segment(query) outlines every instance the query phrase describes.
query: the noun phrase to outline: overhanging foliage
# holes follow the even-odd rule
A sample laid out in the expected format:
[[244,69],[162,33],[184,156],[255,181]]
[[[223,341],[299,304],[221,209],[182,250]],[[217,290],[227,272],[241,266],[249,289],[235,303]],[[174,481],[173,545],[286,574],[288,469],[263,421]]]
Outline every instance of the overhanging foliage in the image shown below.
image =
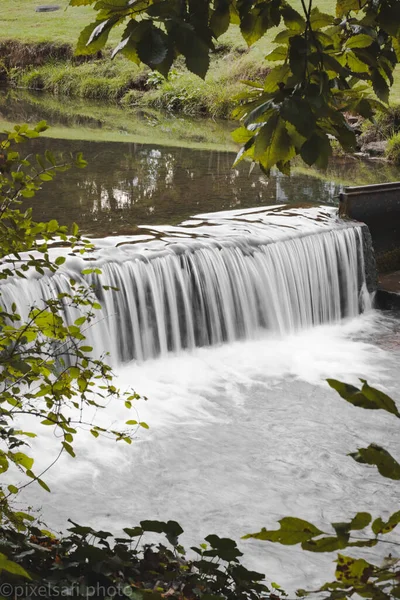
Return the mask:
[[94,5],[96,20],[82,31],[77,48],[78,54],[93,54],[106,45],[110,31],[119,24],[125,26],[121,40],[111,55],[121,54],[138,64],[143,63],[167,76],[176,58],[183,54],[188,69],[200,77],[206,76],[216,40],[232,25],[237,25],[248,46],[252,45],[271,29],[276,28],[275,47],[265,58],[273,66],[263,82],[245,82],[250,89],[240,96],[234,116],[244,124],[233,136],[243,145],[236,162],[246,158],[257,161],[267,173],[275,165],[284,173],[289,173],[292,159],[298,154],[307,164],[325,167],[332,152],[331,143],[334,138],[347,153],[356,150],[356,137],[344,114],[349,113],[372,119],[376,109],[388,102],[390,87],[393,83],[393,71],[400,57],[400,6],[397,0],[337,0],[335,14],[322,14],[312,0],[301,0],[302,10],[298,13],[287,0],[70,0],[70,6]]

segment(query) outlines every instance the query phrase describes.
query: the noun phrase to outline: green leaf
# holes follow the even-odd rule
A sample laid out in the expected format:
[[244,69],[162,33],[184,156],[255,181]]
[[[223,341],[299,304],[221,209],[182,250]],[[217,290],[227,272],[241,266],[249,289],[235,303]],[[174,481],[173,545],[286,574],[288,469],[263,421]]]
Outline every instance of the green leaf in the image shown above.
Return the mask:
[[388,104],[389,98],[389,87],[385,79],[382,75],[378,69],[371,69],[371,79],[374,91],[377,97],[384,102]]
[[22,567],[16,563],[12,561],[8,560],[7,556],[1,553],[0,554],[0,572],[5,571],[14,575],[18,575],[28,579],[32,579],[31,578],[27,571]]
[[289,135],[286,129],[284,121],[277,114],[269,119],[267,123],[261,127],[256,136],[255,141],[254,158],[260,162],[263,167],[267,170],[279,162],[288,160],[294,156],[295,152]]
[[50,488],[48,486],[42,479],[38,478],[37,480],[40,486],[48,492],[51,492]]
[[346,53],[347,65],[350,70],[356,73],[364,73],[368,72],[368,65],[364,62],[355,54],[350,50],[349,49]]
[[286,83],[290,74],[290,67],[287,63],[273,68],[269,73],[266,78],[264,84],[264,91],[269,92],[275,92],[279,88]]
[[153,69],[163,62],[167,55],[168,51],[168,36],[160,29],[152,25],[143,35],[137,45],[137,52],[141,61]]
[[284,20],[285,24],[288,29],[293,31],[297,33],[303,33],[306,28],[306,22],[303,16],[287,4],[281,11],[282,16]]
[[240,29],[243,37],[248,45],[250,46],[259,40],[266,32],[270,25],[268,6],[262,7],[262,5],[247,12],[242,16],[240,24]]
[[302,158],[309,166],[316,164],[322,168],[326,168],[332,151],[327,135],[322,133],[314,133],[302,146],[300,152]]
[[123,530],[128,536],[132,538],[134,537],[138,537],[143,535],[144,531],[142,528],[137,526],[138,527],[130,528],[124,528]]
[[225,33],[229,27],[230,23],[230,9],[229,2],[220,3],[211,16],[210,23],[210,27],[213,34],[216,39]]
[[236,542],[229,538],[221,538],[217,535],[213,534],[206,537],[205,539],[211,546],[212,550],[208,550],[204,551],[203,555],[212,557],[216,556],[223,560],[227,562],[236,561],[239,556],[242,556],[242,552],[237,548]]
[[338,581],[348,584],[359,584],[367,582],[374,569],[375,568],[366,561],[362,559],[357,559],[339,554],[337,560],[336,577]]
[[352,520],[349,525],[350,530],[361,530],[368,526],[371,522],[372,518],[371,514],[366,512],[358,512]]
[[313,31],[315,31],[332,25],[334,20],[334,16],[324,13],[319,11],[318,7],[314,7],[311,11],[310,16],[310,23],[312,27]]
[[66,259],[65,257],[61,256],[60,256],[55,259],[55,264],[58,266],[60,266],[65,263]]
[[363,384],[361,390],[350,384],[348,384],[332,379],[328,379],[327,381],[330,386],[337,391],[342,398],[355,406],[373,410],[382,409],[400,418],[400,413],[394,401],[388,396],[375,388],[371,388],[365,380],[360,380]]
[[346,541],[342,540],[337,537],[324,537],[316,540],[312,539],[302,542],[301,546],[305,550],[313,552],[332,552],[346,547]]
[[54,156],[54,155],[51,151],[47,150],[45,152],[45,156],[49,163],[50,162],[54,167],[57,163],[57,162]]
[[204,79],[209,67],[210,60],[209,53],[209,47],[195,32],[192,26],[181,22],[173,29],[173,38],[178,51],[185,57],[186,67],[193,73]]
[[87,55],[95,53],[102,49],[106,45],[111,28],[116,24],[118,20],[115,16],[111,18],[108,18],[101,21],[96,21],[83,29],[78,40],[76,53],[80,55]]
[[45,131],[49,128],[46,121],[45,120],[41,120],[43,121],[38,122],[34,128],[36,132],[40,133]]
[[284,517],[279,522],[282,527],[278,530],[270,531],[264,528],[260,532],[246,535],[241,539],[247,539],[251,538],[280,543],[286,545],[293,545],[307,541],[322,534],[323,532],[309,522],[293,517]]
[[313,111],[307,101],[295,96],[291,96],[283,101],[280,113],[282,118],[286,121],[290,122],[302,136],[309,137],[316,125],[316,120]]
[[270,51],[266,56],[266,60],[271,61],[282,61],[286,59],[288,51],[286,46],[277,46],[277,47]]
[[374,521],[372,525],[372,529],[375,535],[381,534],[385,534],[391,532],[400,522],[400,510],[391,515],[388,521],[384,521],[380,518],[378,518]]
[[32,468],[34,461],[34,459],[21,452],[17,452],[15,453],[11,453],[11,457],[14,463],[23,467],[28,470]]
[[345,47],[349,49],[356,48],[364,48],[368,47],[374,42],[374,38],[366,34],[361,33],[353,36],[349,38],[346,42]]
[[8,488],[6,488],[10,491],[9,492],[13,494],[17,494],[19,492],[19,488],[13,485],[8,485]]
[[62,444],[63,447],[70,456],[74,458],[76,457],[76,455],[72,447],[69,443],[64,441]]
[[[143,531],[159,533],[166,533],[167,523],[155,520],[145,520],[140,522],[141,527]],[[126,528],[124,531],[127,532]]]
[[59,229],[59,225],[57,220],[53,219],[47,223],[47,231],[51,233],[53,233],[55,232]]
[[348,454],[357,462],[364,464],[375,465],[381,475],[387,478],[395,480],[400,480],[400,464],[383,448],[372,443],[368,448],[361,448],[355,453]]

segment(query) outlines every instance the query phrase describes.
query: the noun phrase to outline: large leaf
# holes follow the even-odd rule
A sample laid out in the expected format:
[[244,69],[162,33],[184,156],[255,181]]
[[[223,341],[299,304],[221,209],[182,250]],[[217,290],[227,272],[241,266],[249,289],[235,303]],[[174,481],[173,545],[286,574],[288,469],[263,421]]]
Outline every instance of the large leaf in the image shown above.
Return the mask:
[[254,9],[244,14],[243,18],[241,19],[240,28],[242,35],[246,42],[249,46],[253,44],[263,36],[270,26],[268,6],[262,9]]
[[366,583],[371,574],[375,568],[366,561],[362,559],[357,559],[339,554],[337,561],[336,576],[339,581],[348,584]]
[[374,42],[374,38],[366,34],[361,33],[353,36],[349,38],[346,42],[346,47],[350,49],[355,48],[364,48],[369,46]]
[[165,60],[168,52],[168,37],[163,31],[153,25],[149,30],[144,33],[137,45],[137,52],[141,61],[153,69]]
[[334,20],[334,16],[319,11],[318,7],[314,7],[311,12],[310,17],[310,21],[313,31],[315,31],[332,25]]
[[113,26],[117,23],[118,19],[117,17],[112,17],[99,22],[99,21],[92,23],[83,29],[78,40],[76,52],[79,55],[88,55],[96,53],[104,47],[108,39],[109,34]]
[[269,170],[274,165],[281,161],[285,162],[293,157],[295,153],[292,143],[284,122],[277,114],[269,119],[267,123],[261,127],[256,136],[255,142],[254,157],[263,166],[265,170]]
[[236,561],[238,557],[244,554],[237,548],[237,544],[232,540],[228,538],[221,538],[217,535],[211,534],[204,539],[209,543],[213,550],[204,552],[204,556],[217,556],[223,560],[227,562]]
[[347,542],[337,537],[324,537],[316,540],[312,539],[304,542],[301,544],[303,549],[308,551],[315,552],[331,552],[339,550],[344,548],[347,546]]
[[269,92],[275,92],[280,86],[285,84],[290,74],[290,66],[287,64],[275,67],[270,71],[265,80],[264,85],[264,91]]
[[374,91],[378,98],[387,104],[389,100],[389,87],[385,79],[381,73],[378,69],[371,69],[371,79]]
[[387,478],[395,480],[400,480],[400,464],[383,448],[372,443],[368,448],[360,448],[357,452],[349,454],[355,461],[364,464],[375,465],[381,475]]
[[260,532],[246,535],[241,539],[247,539],[251,538],[280,543],[284,545],[293,545],[307,541],[322,534],[323,532],[309,522],[293,517],[284,517],[279,522],[281,526],[279,530],[268,530],[263,528]]
[[391,532],[400,522],[400,511],[397,511],[391,515],[391,516],[387,521],[383,521],[380,517],[375,520],[372,525],[372,530],[376,535],[381,534],[385,534]]
[[209,46],[195,32],[192,26],[191,26],[180,21],[174,28],[172,33],[175,44],[179,52],[184,55],[187,69],[193,73],[204,79],[209,67],[210,60],[209,55]]
[[350,384],[348,384],[332,379],[328,379],[327,381],[330,386],[337,391],[342,398],[355,406],[373,410],[382,409],[400,418],[400,413],[394,401],[388,396],[382,392],[368,385],[368,384],[365,380],[361,380],[363,384],[361,390]]
[[316,164],[322,168],[326,168],[332,152],[328,137],[323,133],[314,133],[303,145],[300,152],[301,156],[306,163],[311,166],[311,165]]
[[289,5],[287,3],[281,11],[282,16],[284,20],[285,24],[288,29],[293,31],[297,33],[301,33],[305,31],[306,27],[306,22],[303,16]]
[[210,20],[210,27],[216,39],[217,38],[225,33],[229,27],[230,23],[230,9],[229,2],[225,0],[219,2],[217,7],[213,13]]
[[[5,571],[14,575],[18,575],[31,580],[30,576],[25,569],[15,562],[9,560],[6,555],[0,553],[0,572]],[[1,592],[1,585],[0,587],[0,594]]]
[[286,98],[282,104],[280,115],[283,119],[291,123],[301,135],[308,137],[315,128],[316,120],[310,105],[304,100],[293,95],[292,97]]

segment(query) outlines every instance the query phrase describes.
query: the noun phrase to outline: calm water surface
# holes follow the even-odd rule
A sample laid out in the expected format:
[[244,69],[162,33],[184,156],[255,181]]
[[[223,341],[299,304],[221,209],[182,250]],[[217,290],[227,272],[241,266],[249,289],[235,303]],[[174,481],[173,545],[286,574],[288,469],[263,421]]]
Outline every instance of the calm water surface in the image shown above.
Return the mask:
[[[176,224],[192,215],[199,213],[286,203],[295,204],[309,203],[335,204],[343,182],[373,183],[393,178],[393,173],[386,165],[376,161],[365,163],[355,160],[335,159],[325,175],[311,170],[294,173],[290,178],[274,173],[269,179],[256,167],[250,174],[249,163],[243,163],[232,169],[235,156],[229,137],[232,124],[216,123],[211,138],[214,144],[218,143],[219,149],[194,149],[187,146],[202,139],[206,147],[210,123],[203,121],[184,121],[178,119],[180,127],[178,138],[174,132],[174,119],[168,116],[167,127],[159,115],[112,110],[104,106],[104,122],[99,117],[99,104],[96,105],[96,117],[90,117],[90,105],[80,103],[74,110],[74,104],[36,96],[20,98],[3,93],[0,97],[0,119],[10,122],[37,122],[44,118],[57,129],[57,135],[69,136],[72,132],[77,139],[38,139],[33,144],[35,152],[42,152],[46,149],[65,154],[83,151],[89,167],[82,170],[73,169],[67,173],[58,175],[56,181],[45,185],[33,202],[35,219],[55,218],[66,225],[77,222],[86,234],[96,236],[134,233],[138,224]],[[96,141],[116,127],[122,117],[126,134],[138,130],[142,141],[148,132],[149,143]],[[165,142],[167,130],[171,130],[171,146],[158,144],[158,137]],[[84,130],[93,136],[93,141],[78,139]]]

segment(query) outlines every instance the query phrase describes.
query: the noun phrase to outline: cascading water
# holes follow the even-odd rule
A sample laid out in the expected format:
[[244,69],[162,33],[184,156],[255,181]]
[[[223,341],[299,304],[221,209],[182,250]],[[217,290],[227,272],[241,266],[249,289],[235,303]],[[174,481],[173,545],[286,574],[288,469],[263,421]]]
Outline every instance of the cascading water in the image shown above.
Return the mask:
[[[26,314],[31,306],[40,304],[40,299],[52,297],[61,292],[71,293],[70,279],[74,278],[92,287],[103,305],[97,321],[86,333],[97,353],[109,350],[114,361],[143,360],[173,351],[256,337],[263,330],[284,334],[324,323],[334,323],[347,316],[355,316],[364,309],[369,297],[366,287],[362,225],[334,223],[331,210],[316,214],[314,209],[284,211],[275,209],[203,215],[171,230],[161,229],[145,242],[128,243],[111,251],[101,250],[89,266],[100,266],[102,274],[82,277],[79,273],[83,265],[70,262],[54,276],[32,280],[27,284],[9,283],[1,287],[2,300],[7,304],[15,302],[21,314]],[[72,324],[78,315],[75,310],[65,306],[65,319]],[[293,227],[293,216],[306,220],[307,226]],[[104,291],[103,286],[117,288],[119,291]]]

